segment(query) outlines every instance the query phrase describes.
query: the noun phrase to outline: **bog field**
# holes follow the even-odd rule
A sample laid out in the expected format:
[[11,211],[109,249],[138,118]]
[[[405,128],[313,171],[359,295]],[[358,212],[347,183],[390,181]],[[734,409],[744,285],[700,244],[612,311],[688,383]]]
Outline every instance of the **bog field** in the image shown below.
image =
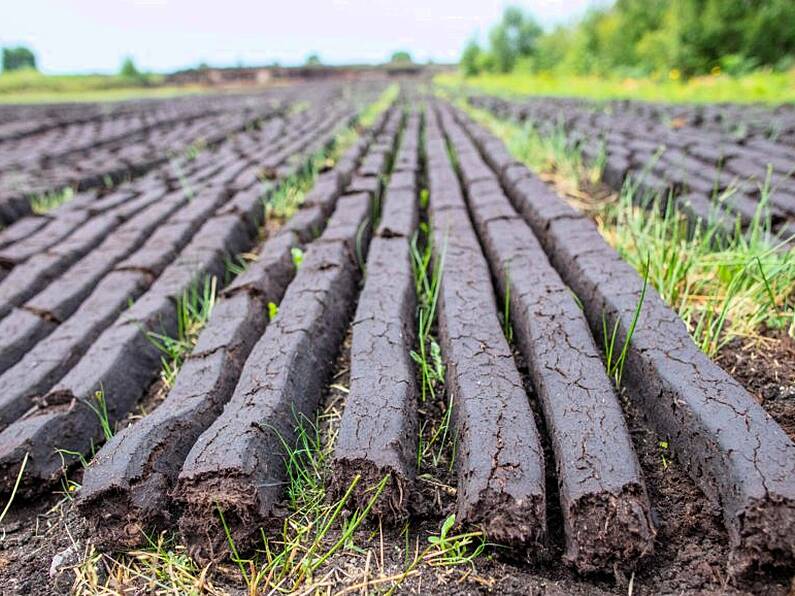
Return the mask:
[[795,545],[795,109],[790,105],[678,103],[509,95],[420,75],[311,79],[238,92],[123,101],[0,106],[0,592],[4,594],[682,594],[792,594]]

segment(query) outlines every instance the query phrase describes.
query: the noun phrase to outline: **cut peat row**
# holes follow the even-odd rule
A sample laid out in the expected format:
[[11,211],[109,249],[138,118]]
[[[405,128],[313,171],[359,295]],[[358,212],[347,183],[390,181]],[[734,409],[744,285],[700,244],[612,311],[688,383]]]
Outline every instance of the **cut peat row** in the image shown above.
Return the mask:
[[[223,277],[225,260],[252,246],[251,225],[245,219],[258,208],[262,214],[260,192],[243,193],[248,204],[236,203],[239,210],[217,213],[202,226],[188,245],[131,307],[98,337],[81,359],[39,402],[39,406],[0,433],[0,486],[5,491],[12,487],[19,463],[26,452],[30,453],[22,490],[28,493],[38,492],[60,476],[63,464],[61,454],[67,466],[75,461],[77,454],[87,454],[103,437],[99,419],[93,409],[96,392],[102,392],[107,404],[108,418],[111,425],[128,413],[156,376],[160,363],[160,352],[147,338],[147,331],[173,337],[177,326],[176,301],[193,285],[210,276]],[[133,265],[126,270],[124,262],[118,267],[123,272],[147,275],[147,271]],[[351,116],[350,109],[338,111],[337,126]],[[55,449],[68,450],[73,454],[58,453]],[[327,130],[328,140],[332,138],[332,130]],[[170,262],[173,256],[163,260]]]
[[[178,514],[172,505],[170,495],[186,457],[198,438],[216,419],[231,396],[246,360],[268,324],[268,303],[279,304],[296,271],[291,252],[314,232],[313,221],[300,217],[303,212],[320,208],[314,204],[301,209],[280,231],[261,246],[257,260],[224,290],[199,338],[196,346],[176,377],[175,384],[162,404],[140,421],[124,429],[103,447],[86,471],[77,502],[82,514],[99,528],[103,543],[114,548],[139,544],[150,527],[164,528],[176,521]],[[349,177],[366,146],[357,144],[344,155],[339,166],[324,175],[324,179]],[[341,187],[337,185],[325,189],[317,188],[309,194],[317,201],[323,191],[321,229],[341,192]]]
[[[539,398],[554,454],[565,534],[566,560],[581,572],[612,571],[615,567],[632,568],[641,556],[652,554],[655,533],[650,514],[650,507],[639,465],[614,387],[606,372],[586,319],[569,290],[548,260],[540,244],[529,227],[518,215],[493,174],[469,185],[467,192],[472,217],[502,295],[510,297],[510,323],[522,354],[529,367],[534,391]],[[485,167],[477,149],[453,119],[449,111],[444,110],[442,120],[449,140],[460,162]]]
[[[16,222],[1,232],[6,240],[0,254],[0,264],[9,269],[54,246],[71,234],[79,227],[91,218],[123,206],[129,202],[137,201],[141,207],[166,195],[169,189],[165,181],[158,178],[153,174],[130,183],[121,185],[105,196],[99,198],[95,191],[87,191],[78,195],[68,202],[42,215],[27,217]],[[27,234],[25,229],[33,226],[34,232]],[[152,199],[143,198],[145,195]]]
[[430,216],[432,224],[435,267],[442,267],[438,308],[439,339],[446,368],[446,386],[451,395],[458,443],[457,464],[458,487],[456,521],[482,529],[489,539],[526,547],[529,554],[545,543],[546,527],[543,451],[522,381],[499,322],[489,269],[470,221],[463,195],[454,170],[449,161],[445,141],[433,112],[426,114],[427,164],[430,187]]
[[[142,247],[122,261],[117,263],[115,269],[102,280],[76,312],[59,324],[57,318],[43,316],[48,310],[28,311],[20,308],[0,323],[0,328],[6,331],[4,338],[8,351],[15,347],[14,337],[19,342],[31,341],[26,332],[51,333],[0,377],[0,431],[35,405],[33,398],[45,392],[73,366],[84,352],[99,335],[121,312],[132,298],[136,300],[188,243],[204,221],[215,212],[219,215],[236,214],[243,218],[247,231],[253,236],[263,212],[259,185],[254,185],[227,202],[226,191],[211,187],[194,197],[186,207],[175,213],[155,231]],[[53,285],[57,287],[62,280],[67,288],[81,277],[76,275],[56,281]],[[94,251],[87,259],[96,254],[101,261],[104,253]],[[57,301],[61,296],[61,291],[51,295]]]
[[0,317],[6,316],[14,306],[18,306],[43,288],[52,280],[89,252],[95,248],[125,220],[124,214],[112,212],[90,219],[78,228],[68,237],[57,245],[32,257],[22,266],[15,267],[0,283]]
[[[15,266],[55,245],[91,218],[103,213],[112,212],[128,217],[171,191],[179,190],[190,196],[203,187],[210,178],[213,184],[229,188],[227,176],[237,177],[243,173],[255,174],[248,178],[245,186],[236,185],[229,190],[243,190],[257,182],[256,169],[249,166],[250,160],[241,158],[232,149],[231,144],[223,144],[212,151],[206,150],[190,160],[180,157],[138,179],[118,185],[111,193],[101,197],[94,191],[86,191],[48,213],[17,222],[5,231],[18,236],[14,229],[28,220],[40,219],[48,223],[30,237],[22,238],[0,250],[0,261],[7,269]],[[328,125],[323,114],[311,113],[300,119],[295,118],[290,122],[297,127],[285,136],[271,127],[265,127],[258,133],[240,133],[236,136],[254,135],[257,144],[268,153],[260,158],[274,156],[289,140],[304,137],[309,134],[313,125],[323,131]]]
[[4,371],[19,360],[31,347],[74,312],[98,283],[115,265],[134,251],[165,221],[175,212],[179,210],[179,220],[193,223],[192,228],[186,228],[185,244],[204,220],[214,212],[224,198],[222,191],[216,189],[207,193],[213,196],[196,197],[187,211],[195,213],[192,219],[184,213],[189,198],[180,191],[171,194],[142,210],[111,233],[94,249],[55,279],[42,291],[0,321],[0,337],[2,341],[0,348],[0,372]]
[[[737,571],[764,564],[791,566],[795,557],[795,446],[782,429],[742,387],[695,346],[683,322],[662,300],[654,289],[648,287],[630,345],[623,377],[631,396],[660,436],[668,436],[670,445],[697,484],[712,501],[720,506],[733,549],[732,565]],[[580,299],[594,335],[600,335],[604,316],[609,329],[618,321],[620,346],[632,323],[644,283],[637,273],[606,243],[590,220],[564,203],[525,168],[507,163],[494,164],[515,206],[531,226],[559,274]],[[487,156],[484,147],[498,143],[494,137],[457,111],[457,117]]]
[[[146,249],[121,264],[120,269],[137,269],[157,275],[178,250],[184,247],[203,222],[209,217],[227,200],[229,193],[223,185],[224,181],[213,178],[200,191],[188,193],[180,189],[146,207],[119,227],[96,248],[53,281],[41,292],[0,322],[0,373],[17,362],[32,346],[73,313],[88,294],[110,270],[148,239]],[[271,147],[271,153],[277,153],[286,142],[291,142],[297,151],[310,144],[315,135],[300,131],[286,137],[286,141],[273,143],[274,138],[262,137],[262,144]],[[256,179],[237,199],[249,202],[251,192],[259,193],[260,187]],[[332,122],[321,120],[319,131],[322,136],[333,126]],[[164,250],[166,245],[174,249]]]
[[[721,233],[734,234],[736,221],[743,230],[760,217],[781,238],[788,238],[795,222],[795,179],[792,168],[795,157],[793,148],[758,131],[728,134],[728,130],[711,128],[697,107],[689,106],[685,110],[695,112],[685,116],[679,114],[666,123],[664,115],[683,108],[658,103],[650,111],[647,104],[619,103],[600,105],[591,102],[565,99],[525,100],[518,102],[489,97],[469,97],[471,104],[491,111],[499,117],[532,122],[543,135],[556,133],[555,123],[561,123],[569,148],[580,150],[587,164],[596,165],[603,159],[603,181],[619,192],[625,181],[630,179],[634,188],[633,200],[647,208],[656,202],[663,211],[670,195],[693,225],[716,225]],[[741,108],[735,106],[737,123],[746,120]],[[715,114],[715,122],[728,122],[725,114]],[[769,175],[771,185],[763,191]]]
[[[277,314],[249,355],[234,393],[221,415],[199,438],[189,453],[179,476],[176,496],[186,507],[179,529],[198,559],[211,558],[226,549],[225,531],[219,522],[218,511],[222,510],[236,544],[247,544],[261,526],[270,525],[279,514],[286,478],[285,447],[294,444],[296,428],[304,417],[311,418],[318,405],[353,311],[361,275],[360,260],[365,258],[370,237],[371,193],[342,195],[322,235],[308,246],[301,267],[286,292]],[[391,151],[400,127],[401,114],[395,110],[387,121],[385,128],[368,153]]]
[[[117,264],[116,268],[102,279],[75,312],[61,323],[53,317],[42,316],[46,311],[33,312],[19,308],[0,323],[9,350],[15,346],[14,339],[20,343],[30,338],[23,332],[49,334],[33,347],[15,364],[0,376],[0,429],[5,428],[34,405],[33,398],[44,393],[64,374],[72,367],[101,332],[111,324],[128,305],[130,300],[135,300],[145,291],[189,242],[194,234],[224,201],[225,194],[217,189],[211,189],[192,200],[189,206],[163,223],[139,250]],[[245,194],[250,197],[259,193],[253,189]],[[61,278],[69,282],[71,278]]]
[[334,488],[340,494],[350,487],[355,477],[360,475],[362,489],[353,494],[355,504],[363,508],[372,497],[368,490],[388,474],[390,479],[380,497],[371,508],[374,513],[392,520],[406,517],[416,472],[417,402],[418,397],[415,367],[410,356],[414,343],[414,316],[416,299],[410,251],[410,239],[416,228],[418,219],[416,171],[420,123],[419,113],[413,112],[408,118],[395,161],[395,166],[383,198],[381,222],[371,243],[367,264],[367,273],[352,325],[351,366],[350,390],[346,398],[332,461]]
[[[136,130],[107,142],[91,141],[88,147],[75,149],[71,147],[64,151],[50,155],[42,155],[37,159],[26,158],[9,169],[0,170],[0,222],[7,225],[32,213],[30,197],[70,187],[82,191],[101,186],[109,179],[115,182],[141,175],[168,162],[172,154],[184,150],[199,140],[211,147],[223,143],[227,137],[278,113],[282,108],[273,107],[261,99],[249,105],[243,97],[240,106],[225,112],[193,110],[191,114],[163,122],[153,127]],[[32,148],[19,147],[20,156],[26,156]]]

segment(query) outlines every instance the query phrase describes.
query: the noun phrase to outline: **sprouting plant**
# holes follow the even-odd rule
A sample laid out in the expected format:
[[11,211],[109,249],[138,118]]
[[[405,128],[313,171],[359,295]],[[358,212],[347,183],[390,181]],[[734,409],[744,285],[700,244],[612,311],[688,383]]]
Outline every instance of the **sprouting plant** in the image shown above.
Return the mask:
[[574,301],[578,308],[582,311],[584,311],[584,307],[582,302],[578,295],[572,290],[569,287],[569,291]]
[[83,468],[87,468],[89,464],[89,461],[83,453],[78,451],[61,448],[57,448],[56,451],[61,457],[62,463],[62,470],[67,468],[66,460],[63,456],[68,456],[73,458],[80,463]]
[[430,194],[428,189],[423,188],[420,192],[419,196],[420,206],[423,209],[427,209],[429,204]]
[[511,282],[509,265],[506,265],[505,272],[504,294],[502,320],[504,334],[509,342],[513,342],[513,328],[511,324],[510,313],[511,289]]
[[175,337],[151,331],[146,332],[147,337],[152,344],[164,354],[161,358],[162,366],[161,377],[168,388],[172,386],[184,358],[194,346],[198,338],[199,333],[208,321],[215,302],[217,290],[217,277],[204,277],[204,283],[194,283],[177,301],[177,332]]
[[599,149],[596,157],[590,168],[590,182],[595,183],[602,179],[607,159],[607,155],[606,142],[602,139],[599,144]]
[[669,462],[666,456],[669,448],[669,444],[667,440],[666,442],[662,440],[657,443],[661,451],[661,461],[663,469],[667,469],[669,466]]
[[[428,399],[435,401],[437,388],[445,383],[445,369],[440,346],[431,332],[435,322],[446,249],[446,239],[442,249],[435,259],[429,225],[422,221],[417,232],[413,235],[410,245],[410,252],[415,279],[415,288],[418,299],[417,314],[417,350],[410,351],[410,356],[418,366],[421,379],[421,393],[420,397],[422,404]],[[438,466],[444,455],[449,443],[451,417],[453,408],[452,394],[444,405],[444,412],[441,419],[426,438],[426,425],[422,425],[418,445],[417,460],[419,466],[425,457],[430,457],[434,466]],[[420,249],[420,233],[425,238],[424,245]]]
[[225,269],[227,280],[227,282],[245,272],[248,267],[249,262],[241,255],[235,255],[233,258],[227,257],[225,260]]
[[176,158],[171,160],[172,166],[177,176],[181,188],[184,194],[189,200],[195,197],[195,192],[182,167],[181,158]]
[[272,321],[277,315],[279,310],[279,306],[276,303],[272,302],[268,302],[268,313],[269,321]]
[[105,440],[108,441],[113,437],[114,433],[112,426],[110,422],[104,391],[101,387],[99,391],[95,391],[93,401],[96,403],[86,400],[84,402],[98,418]]
[[482,554],[487,545],[482,532],[470,532],[451,536],[450,532],[455,524],[455,515],[451,514],[443,522],[439,535],[429,536],[428,541],[434,547],[428,554],[426,559],[429,564],[437,566],[449,566],[469,563]]
[[624,369],[629,350],[631,340],[634,334],[648,287],[649,263],[650,256],[648,257],[641,292],[633,314],[632,320],[622,345],[620,353],[616,353],[616,345],[621,317],[616,315],[612,331],[608,336],[606,316],[603,312],[602,323],[603,340],[605,343],[605,353],[607,374],[615,380],[616,385],[620,387]]
[[323,151],[314,154],[293,174],[277,185],[267,198],[265,202],[266,218],[288,219],[299,209],[307,193],[313,186],[317,177],[327,160],[331,158],[332,152]]
[[[439,466],[445,454],[445,451],[448,446],[455,447],[455,436],[452,437],[452,441],[449,440],[453,408],[453,397],[450,393],[441,419],[438,425],[433,431],[430,437],[423,445],[418,457],[419,463],[426,457],[430,457],[432,463],[434,467]],[[450,460],[450,470],[454,461],[454,450]],[[434,447],[438,445],[438,447],[434,452]],[[424,432],[424,426],[422,430]]]
[[295,266],[296,270],[300,268],[303,263],[304,257],[304,251],[299,247],[293,247],[290,249],[293,265]]
[[[74,498],[73,495],[80,489],[81,485],[77,482],[70,479],[68,475],[68,469],[74,461],[78,461],[83,468],[87,468],[89,463],[84,454],[78,451],[60,448],[56,448],[55,450],[61,460],[61,468],[60,481],[62,489],[61,493],[64,495],[64,499],[70,501]],[[67,464],[67,458],[71,461]]]
[[436,383],[441,383],[444,381],[445,369],[442,358],[441,349],[435,338],[431,337],[429,341],[429,349],[431,360],[433,375],[432,375]]
[[75,196],[75,190],[71,187],[66,187],[60,190],[42,194],[32,197],[30,201],[32,211],[36,214],[44,214],[69,201]]
[[205,148],[206,150],[207,144],[206,139],[202,138],[197,139],[190,145],[187,148],[184,152],[184,156],[187,161],[193,161],[198,158],[198,157]]

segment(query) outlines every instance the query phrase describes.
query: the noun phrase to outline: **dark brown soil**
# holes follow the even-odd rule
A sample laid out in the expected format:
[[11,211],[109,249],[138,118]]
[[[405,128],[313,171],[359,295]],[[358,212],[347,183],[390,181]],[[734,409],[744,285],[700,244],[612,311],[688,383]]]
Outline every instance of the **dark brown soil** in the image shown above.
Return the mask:
[[[47,497],[31,502],[17,504],[9,513],[3,523],[0,544],[0,593],[4,595],[21,594],[40,596],[69,593],[74,579],[73,573],[67,569],[80,561],[86,553],[89,532],[88,523],[79,514],[71,502],[62,494],[53,493]],[[80,473],[69,476],[79,482]]]
[[734,340],[721,350],[716,360],[718,364],[744,386],[779,424],[791,439],[795,440],[795,341],[783,330],[763,330],[763,339],[745,343],[741,339]]

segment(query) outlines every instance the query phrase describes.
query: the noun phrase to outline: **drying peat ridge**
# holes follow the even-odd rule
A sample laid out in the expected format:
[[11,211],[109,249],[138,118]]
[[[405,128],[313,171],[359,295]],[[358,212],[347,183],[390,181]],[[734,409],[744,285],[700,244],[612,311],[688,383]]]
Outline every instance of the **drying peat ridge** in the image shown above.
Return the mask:
[[[795,444],[743,387],[695,346],[685,325],[648,283],[607,244],[592,221],[559,198],[495,137],[451,104],[406,88],[331,83],[289,87],[263,95],[119,104],[112,111],[45,108],[0,112],[0,289],[0,491],[13,502],[3,541],[0,585],[8,592],[44,593],[112,584],[112,570],[86,583],[85,561],[64,565],[65,553],[36,562],[23,549],[38,537],[36,501],[64,487],[72,556],[111,557],[172,542],[181,559],[211,566],[190,584],[196,593],[222,593],[219,569],[234,568],[251,592],[346,589],[524,593],[558,584],[565,593],[721,591],[787,593],[795,559]],[[637,184],[690,206],[693,216],[724,218],[727,234],[756,217],[759,204],[782,235],[794,225],[793,133],[788,111],[777,115],[775,141],[750,111],[741,132],[721,128],[735,108],[684,111],[633,104],[600,108],[567,102],[565,130],[587,158],[604,160],[606,176],[616,185],[646,163]],[[548,104],[473,97],[469,101],[504,116],[544,120]],[[767,180],[776,190],[758,189],[746,176]],[[647,165],[662,140],[668,149]],[[756,166],[779,155],[767,172]],[[72,572],[75,582],[53,583]]]
[[767,220],[773,230],[784,240],[792,242],[795,230],[795,110],[785,105],[774,111],[742,106],[681,106],[625,101],[597,104],[571,99],[546,99],[511,101],[485,96],[473,96],[468,99],[471,105],[488,110],[499,116],[533,124],[542,134],[563,134],[567,143],[581,151],[584,160],[602,169],[604,181],[617,190],[626,182],[632,186],[637,201],[651,204],[659,196],[656,206],[665,211],[669,201],[693,220],[715,225],[725,233],[748,228],[757,219]]

